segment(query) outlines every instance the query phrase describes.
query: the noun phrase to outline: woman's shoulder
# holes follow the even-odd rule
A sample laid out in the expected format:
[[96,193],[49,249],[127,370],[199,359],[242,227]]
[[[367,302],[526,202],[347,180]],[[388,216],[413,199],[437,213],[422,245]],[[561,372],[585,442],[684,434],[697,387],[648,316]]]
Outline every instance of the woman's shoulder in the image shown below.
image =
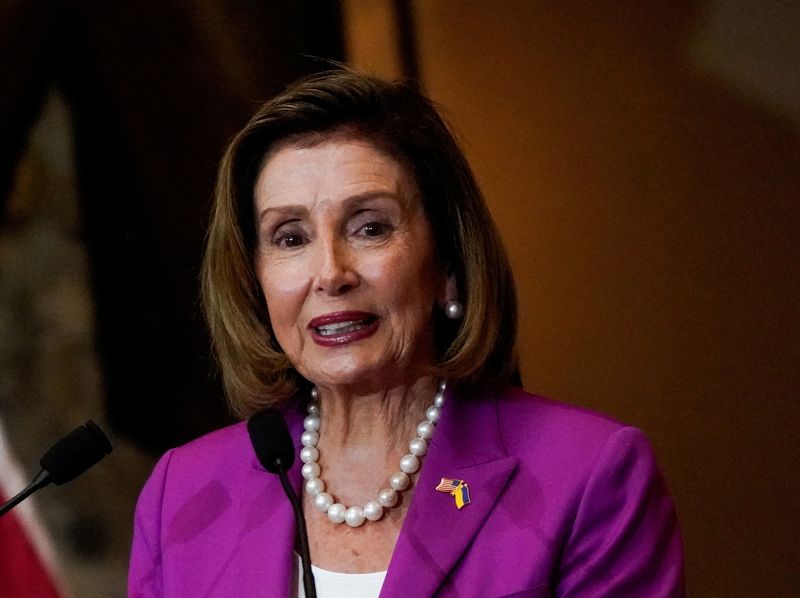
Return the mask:
[[530,393],[518,388],[508,388],[494,393],[492,399],[496,407],[498,428],[507,454],[519,457],[522,463],[537,467],[567,468],[575,472],[591,467],[603,453],[628,454],[647,460],[652,460],[652,450],[643,432],[634,426],[627,425],[607,415]]
[[170,451],[172,464],[178,462],[188,465],[201,464],[206,466],[219,463],[223,465],[230,462],[237,462],[251,452],[250,444],[245,422],[240,422],[215,430],[175,448]]
[[[196,463],[205,464],[214,463],[224,467],[229,463],[255,462],[256,458],[253,451],[247,427],[247,421],[244,420],[210,432],[173,449],[169,451],[172,461],[176,459],[189,464]],[[297,430],[302,428],[302,420],[305,414],[295,401],[279,407],[290,430]]]
[[245,422],[240,422],[211,432],[180,446],[170,449],[163,454],[156,464],[147,483],[146,488],[156,486],[178,488],[188,488],[201,486],[210,480],[229,479],[250,466],[255,459],[249,441]]
[[562,402],[539,395],[530,393],[520,388],[509,387],[498,391],[494,397],[497,408],[499,421],[502,426],[510,419],[518,424],[514,428],[525,427],[527,436],[532,430],[542,433],[554,433],[581,436],[591,439],[600,439],[605,438],[619,430],[629,426],[608,415],[585,408]]

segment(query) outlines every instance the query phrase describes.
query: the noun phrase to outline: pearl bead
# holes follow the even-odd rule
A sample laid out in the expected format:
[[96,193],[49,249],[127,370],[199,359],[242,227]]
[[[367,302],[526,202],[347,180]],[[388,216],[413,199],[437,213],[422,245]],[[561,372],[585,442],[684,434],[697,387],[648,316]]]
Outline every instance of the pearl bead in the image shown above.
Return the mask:
[[310,394],[311,398],[315,400],[317,400],[319,397],[319,392],[317,388],[316,387],[312,387]]
[[400,463],[400,468],[404,473],[410,474],[416,472],[419,468],[419,461],[417,457],[411,454],[407,454],[401,458]]
[[378,497],[378,502],[384,507],[390,508],[394,506],[397,502],[398,498],[397,494],[395,490],[391,488],[384,488],[379,492]]
[[325,492],[321,492],[314,497],[314,507],[322,512],[327,512],[333,503],[333,497],[329,493]]
[[426,419],[434,424],[437,423],[440,416],[440,412],[441,412],[440,408],[432,404],[426,411]]
[[320,428],[320,418],[318,414],[310,414],[304,418],[304,429],[308,431],[312,431],[317,432]]
[[345,517],[345,521],[349,527],[358,527],[362,525],[365,520],[365,516],[361,507],[353,506],[346,510]]
[[425,455],[427,450],[427,441],[421,438],[415,438],[410,441],[409,446],[409,452],[413,455],[419,457]]
[[445,399],[443,392],[440,392],[435,395],[434,400],[434,405],[440,408],[444,405]]
[[315,477],[307,480],[305,486],[306,491],[310,496],[315,497],[325,489],[324,482],[320,479]]
[[300,458],[303,463],[307,463],[316,462],[319,457],[319,452],[317,448],[312,446],[307,446],[300,450]]
[[327,514],[330,521],[337,524],[344,522],[347,508],[343,504],[339,503],[335,503],[328,508]]
[[369,501],[364,505],[363,510],[365,516],[368,520],[372,521],[376,521],[380,519],[383,515],[383,508],[378,501]]
[[409,486],[410,482],[409,476],[405,473],[401,471],[393,474],[390,478],[390,485],[394,490],[399,491],[405,490]]
[[301,472],[303,477],[307,480],[314,478],[318,478],[320,474],[320,466],[315,461],[310,463],[305,463],[302,467]]
[[464,306],[460,302],[456,301],[449,301],[445,306],[445,312],[447,317],[451,319],[460,319],[464,314]]
[[320,408],[319,403],[315,402],[312,402],[308,404],[307,408],[307,412],[311,414],[319,414],[320,412]]
[[428,421],[426,421],[419,423],[416,430],[418,436],[423,439],[427,440],[431,438],[433,433],[434,427],[432,423]]
[[301,443],[307,447],[312,446],[316,446],[318,442],[319,438],[319,434],[314,431],[304,431],[301,436]]
[[447,384],[446,380],[442,379],[443,380],[440,380],[438,388],[440,392],[444,392],[446,388]]

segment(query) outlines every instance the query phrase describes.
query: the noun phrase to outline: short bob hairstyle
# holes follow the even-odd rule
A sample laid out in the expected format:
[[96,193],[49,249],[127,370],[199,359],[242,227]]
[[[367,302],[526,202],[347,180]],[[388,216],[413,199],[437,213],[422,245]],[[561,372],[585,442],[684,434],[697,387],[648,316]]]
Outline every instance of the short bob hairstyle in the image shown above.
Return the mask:
[[231,407],[236,416],[247,417],[263,406],[283,402],[308,385],[296,371],[274,338],[265,300],[255,274],[256,230],[253,198],[255,181],[266,155],[280,143],[296,141],[308,146],[336,135],[367,142],[405,166],[414,177],[433,232],[436,252],[441,265],[456,276],[460,301],[465,305],[465,316],[459,321],[448,320],[437,309],[434,324],[437,363],[432,364],[431,374],[447,378],[452,386],[493,386],[519,383],[516,343],[516,294],[508,258],[479,188],[464,155],[432,103],[411,83],[391,82],[343,69],[305,77],[262,106],[231,142],[221,162],[202,271],[202,297],[209,328]]

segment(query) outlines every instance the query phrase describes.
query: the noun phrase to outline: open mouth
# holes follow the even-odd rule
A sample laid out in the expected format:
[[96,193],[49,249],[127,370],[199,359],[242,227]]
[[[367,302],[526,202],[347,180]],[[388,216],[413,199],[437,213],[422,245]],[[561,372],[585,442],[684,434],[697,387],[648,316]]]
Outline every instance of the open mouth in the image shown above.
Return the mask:
[[376,320],[376,316],[370,316],[366,318],[358,320],[351,320],[327,324],[320,326],[312,327],[320,336],[331,336],[341,334],[345,334],[361,330],[368,327]]
[[350,343],[372,335],[378,329],[379,319],[374,313],[349,311],[332,313],[317,317],[311,320],[308,326],[311,331],[311,338],[318,344],[325,346],[337,346]]

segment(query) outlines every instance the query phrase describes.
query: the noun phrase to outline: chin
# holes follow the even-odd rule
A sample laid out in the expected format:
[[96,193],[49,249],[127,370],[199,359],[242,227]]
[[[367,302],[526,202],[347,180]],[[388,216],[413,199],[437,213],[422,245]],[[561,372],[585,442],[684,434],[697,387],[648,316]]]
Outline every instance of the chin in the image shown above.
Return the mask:
[[325,387],[370,385],[377,381],[382,382],[388,382],[387,374],[389,370],[388,364],[371,362],[367,363],[361,362],[352,362],[348,363],[339,363],[329,368],[317,368],[308,372],[307,379],[316,385]]
[[342,355],[342,358],[324,360],[324,362],[316,362],[312,368],[308,368],[308,379],[320,385],[326,386],[357,383],[360,380],[368,376],[373,369],[365,364]]

